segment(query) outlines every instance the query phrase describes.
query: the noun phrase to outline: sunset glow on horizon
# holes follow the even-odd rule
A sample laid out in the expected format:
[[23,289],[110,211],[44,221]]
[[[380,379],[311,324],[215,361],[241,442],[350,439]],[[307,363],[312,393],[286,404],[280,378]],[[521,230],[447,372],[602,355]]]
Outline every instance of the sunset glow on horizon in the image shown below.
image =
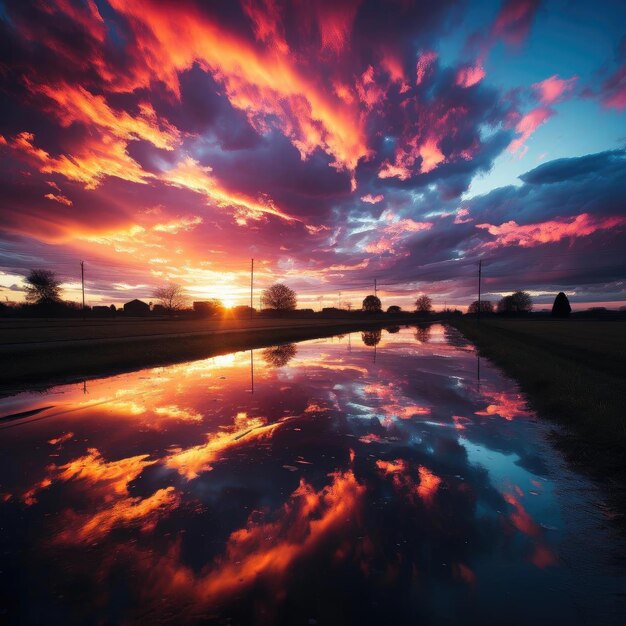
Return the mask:
[[121,304],[136,297],[150,302],[155,288],[169,281],[182,284],[191,301],[219,298],[227,308],[250,304],[251,258],[254,262],[253,306],[260,307],[260,292],[276,281],[295,289],[299,308],[358,307],[376,285],[383,304],[411,308],[417,293],[429,293],[436,309],[466,306],[476,299],[478,260],[483,262],[483,299],[495,301],[519,288],[530,292],[537,310],[550,306],[557,292],[566,291],[574,309],[626,306],[626,6],[621,2],[505,0],[501,3],[336,1],[296,2],[273,0],[204,3],[157,0],[0,0],[2,111],[0,130],[2,205],[0,213],[0,300],[24,301],[23,277],[34,267],[58,272],[66,300],[81,300],[80,261],[84,261],[87,305]]

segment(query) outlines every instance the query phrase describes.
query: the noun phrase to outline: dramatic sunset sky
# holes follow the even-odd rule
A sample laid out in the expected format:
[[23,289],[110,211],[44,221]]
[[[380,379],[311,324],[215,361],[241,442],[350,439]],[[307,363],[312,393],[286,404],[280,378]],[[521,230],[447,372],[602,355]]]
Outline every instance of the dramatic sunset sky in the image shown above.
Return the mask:
[[564,289],[575,307],[626,305],[626,4],[621,0],[513,0],[497,1],[243,0],[0,0],[0,208],[0,299],[20,302],[24,275],[33,267],[53,268],[64,279],[65,297],[79,299],[80,259],[85,261],[88,304],[119,304],[136,296],[148,300],[154,287],[169,280],[183,284],[194,299],[219,296],[228,304],[248,304],[250,258],[254,256],[258,291],[275,281],[284,281],[298,292],[300,306],[359,305],[377,278],[383,305],[409,305],[419,291],[429,293],[437,306],[465,306],[476,298],[477,259],[483,259],[484,292],[494,301],[516,289],[528,289],[540,310]]

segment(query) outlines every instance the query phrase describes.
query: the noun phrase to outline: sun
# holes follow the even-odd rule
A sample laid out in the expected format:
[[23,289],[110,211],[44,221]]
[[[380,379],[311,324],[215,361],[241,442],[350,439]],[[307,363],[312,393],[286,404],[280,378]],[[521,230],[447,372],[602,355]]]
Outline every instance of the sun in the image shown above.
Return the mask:
[[232,308],[235,304],[234,299],[230,298],[224,298],[222,301],[225,308]]

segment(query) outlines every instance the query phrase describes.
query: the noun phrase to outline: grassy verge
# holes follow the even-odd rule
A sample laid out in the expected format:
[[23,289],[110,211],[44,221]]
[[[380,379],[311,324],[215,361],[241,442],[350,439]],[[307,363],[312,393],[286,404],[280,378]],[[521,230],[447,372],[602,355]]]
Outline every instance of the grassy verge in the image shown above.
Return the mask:
[[126,342],[119,340],[74,346],[56,347],[42,347],[32,350],[22,350],[2,355],[6,365],[0,379],[0,396],[15,393],[21,390],[49,387],[58,384],[191,360],[205,358],[238,350],[266,347],[280,343],[330,336],[344,332],[352,332],[373,327],[384,327],[394,323],[410,323],[410,321],[374,321],[369,323],[363,320],[352,323],[340,322],[331,324],[263,329],[244,329],[226,334],[208,333],[201,335],[152,338],[148,337]]
[[493,361],[518,382],[538,414],[558,421],[565,427],[555,433],[555,441],[570,461],[607,484],[613,501],[622,515],[626,512],[626,394],[624,382],[626,378],[626,323],[622,321],[562,320],[482,320],[479,325],[473,320],[462,319],[452,322],[466,337],[477,345],[480,353]]

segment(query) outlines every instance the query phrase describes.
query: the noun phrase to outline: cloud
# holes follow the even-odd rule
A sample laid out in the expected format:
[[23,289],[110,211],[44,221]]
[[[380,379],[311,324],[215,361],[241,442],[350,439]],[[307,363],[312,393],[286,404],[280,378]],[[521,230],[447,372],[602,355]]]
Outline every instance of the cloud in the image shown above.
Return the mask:
[[547,107],[538,107],[523,115],[515,125],[515,130],[518,135],[509,146],[509,151],[514,153],[519,152],[524,153],[527,149],[526,143],[532,134],[554,114],[553,110]]
[[384,199],[384,195],[382,194],[373,195],[371,194],[367,194],[363,196],[362,195],[361,200],[364,202],[371,204],[376,204],[380,202]]
[[540,4],[540,0],[506,0],[503,4],[501,9],[494,21],[492,27],[492,36],[503,39],[507,44],[518,46],[522,44],[528,37],[533,20]]
[[572,91],[578,78],[576,75],[568,79],[560,79],[557,74],[550,77],[532,85],[532,87],[536,93],[540,102],[544,105],[550,105],[562,100]]
[[572,218],[557,219],[533,224],[521,225],[512,220],[499,226],[488,224],[477,224],[475,228],[486,229],[496,240],[485,243],[484,247],[488,249],[507,246],[516,245],[523,247],[531,247],[560,241],[565,238],[575,238],[588,236],[599,230],[612,229],[626,223],[626,217],[618,216],[601,219],[594,218],[588,214],[583,213]]

